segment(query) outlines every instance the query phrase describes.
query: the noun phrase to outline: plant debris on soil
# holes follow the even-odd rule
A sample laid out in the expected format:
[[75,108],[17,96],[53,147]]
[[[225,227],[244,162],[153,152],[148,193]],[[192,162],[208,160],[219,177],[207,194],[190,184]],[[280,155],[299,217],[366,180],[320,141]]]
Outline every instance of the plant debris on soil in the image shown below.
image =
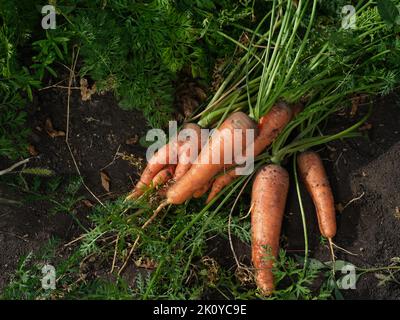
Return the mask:
[[[398,170],[398,160],[400,156],[400,106],[398,96],[394,94],[386,98],[375,101],[374,112],[368,121],[369,129],[362,131],[362,137],[332,142],[324,149],[323,154],[338,208],[338,233],[334,242],[352,254],[336,249],[337,258],[348,261],[357,266],[372,267],[389,265],[391,259],[399,256],[400,229],[399,206],[400,174]],[[141,168],[131,159],[144,159],[146,149],[137,142],[146,132],[145,122],[140,113],[120,109],[112,95],[92,95],[91,100],[83,101],[78,90],[73,90],[71,97],[70,129],[70,145],[83,179],[92,192],[101,200],[112,199],[128,192],[136,181]],[[41,248],[50,238],[56,237],[65,243],[79,236],[80,232],[70,214],[49,215],[50,203],[42,202],[22,205],[21,194],[0,184],[1,198],[11,200],[1,204],[0,212],[0,292],[5,286],[14,272],[20,257]],[[77,172],[63,136],[49,134],[49,122],[53,131],[66,131],[66,107],[67,91],[60,88],[53,88],[39,92],[29,110],[29,121],[32,131],[30,142],[37,154],[31,161],[32,166],[49,169],[63,177],[76,176]],[[379,278],[373,273],[361,276],[356,288],[342,291],[345,298],[362,299],[400,299],[400,286],[390,283],[379,286]],[[294,190],[290,190],[282,234],[286,240],[285,248],[289,254],[303,254],[304,244],[300,215]],[[312,204],[302,185],[309,236],[311,256],[322,261],[330,261],[329,251],[326,245],[320,243],[318,227]],[[228,240],[217,237],[208,241],[208,265],[212,262],[228,268],[235,264]],[[354,121],[349,112],[333,116],[325,130],[336,131]],[[96,202],[86,190],[82,189],[84,199],[76,209],[78,216],[84,221],[85,215]],[[239,261],[250,261],[250,248],[235,239],[234,246]],[[142,260],[135,263],[151,270],[156,262],[151,260]],[[0,168],[8,167],[12,162],[1,159]],[[360,105],[357,110],[358,117],[367,111]],[[128,281],[134,281],[134,276],[127,276]],[[136,267],[131,262],[128,271]]]

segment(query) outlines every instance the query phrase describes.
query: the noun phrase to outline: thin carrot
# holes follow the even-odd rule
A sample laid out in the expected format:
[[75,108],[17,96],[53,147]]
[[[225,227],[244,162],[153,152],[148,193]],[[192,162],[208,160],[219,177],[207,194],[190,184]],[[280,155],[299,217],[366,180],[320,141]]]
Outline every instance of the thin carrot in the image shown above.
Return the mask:
[[[200,140],[201,135],[200,128],[197,124],[191,124],[189,123],[184,126],[182,130],[188,129],[194,131],[194,139],[189,139],[185,141],[177,140],[172,141],[161,148],[154,155],[149,161],[133,191],[127,196],[127,200],[139,198],[143,194],[157,174],[173,161],[171,161],[177,157],[178,163],[175,170],[176,174],[175,179],[177,179],[189,169],[191,165],[191,158],[192,156],[191,151],[196,152],[201,147]],[[190,149],[190,146],[194,145],[194,141],[197,142],[197,149],[194,147]],[[172,159],[170,159],[171,155]]]
[[289,186],[289,176],[286,170],[280,166],[276,165],[269,165],[261,168],[255,178],[252,189],[251,208],[252,253],[252,261],[255,268],[255,275],[257,285],[263,295],[270,295],[274,290],[274,278],[272,270],[274,261],[277,256],[279,248],[279,241],[286,200]]
[[191,136],[188,136],[187,140],[179,147],[178,156],[178,163],[175,170],[174,179],[179,180],[190,168],[193,162],[197,157],[198,153],[201,149],[201,127],[196,124],[189,123],[184,126],[183,130],[191,130]]
[[212,184],[212,181],[210,181],[210,182],[194,192],[193,194],[193,198],[199,198],[203,196],[210,188]]
[[207,204],[215,198],[223,188],[233,182],[238,176],[235,169],[232,169],[227,172],[217,177],[216,178],[212,185],[211,190],[207,198],[206,202]]
[[176,165],[170,165],[163,169],[157,173],[155,177],[152,179],[152,183],[154,187],[158,188],[159,186],[163,185],[167,182],[173,177]]
[[130,200],[135,199],[141,196],[149,186],[153,179],[165,166],[169,164],[170,160],[170,154],[178,151],[178,146],[177,142],[172,142],[165,145],[157,151],[149,161],[133,191],[126,197],[126,200]]
[[332,192],[327,175],[320,157],[316,152],[311,151],[301,152],[297,159],[300,175],[314,203],[318,220],[319,227],[321,234],[329,240],[331,245],[332,238],[336,235],[337,226],[336,228],[336,215],[333,195]]

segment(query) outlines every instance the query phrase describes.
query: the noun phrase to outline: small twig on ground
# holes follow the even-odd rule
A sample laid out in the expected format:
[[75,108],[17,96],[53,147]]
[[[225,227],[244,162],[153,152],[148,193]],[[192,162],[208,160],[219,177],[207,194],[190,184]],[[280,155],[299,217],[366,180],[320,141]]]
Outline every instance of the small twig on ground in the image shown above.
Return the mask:
[[86,237],[87,234],[82,234],[82,235],[77,238],[76,238],[73,240],[64,245],[64,247],[67,247],[81,240]]
[[48,86],[42,88],[37,91],[41,91],[46,90],[54,88],[65,89],[77,90],[81,90],[81,88],[79,87],[75,87],[63,86],[59,84],[67,80],[65,79],[60,81],[55,84]]
[[342,151],[337,158],[334,164],[336,168],[338,166],[339,162],[339,161],[343,155],[343,151]]
[[38,91],[40,91],[52,88],[55,86],[57,86],[66,81],[68,79],[64,79],[60,81],[52,85],[51,85],[38,89]]
[[15,237],[26,242],[29,242],[29,240],[25,238],[14,233],[1,230],[0,229],[0,233],[7,234]]
[[111,162],[99,170],[102,171],[113,164],[115,161],[117,159],[121,157],[119,152],[121,145],[122,144],[120,144],[117,149],[116,153],[115,153]]
[[22,160],[14,164],[8,168],[5,169],[0,171],[0,176],[8,173],[14,170],[14,169],[27,163],[32,158],[29,158]]
[[118,233],[115,243],[115,247],[114,252],[112,266],[110,272],[111,274],[114,271],[115,267],[116,258],[117,254],[117,251],[119,239],[119,233]]
[[12,199],[0,198],[0,202],[1,204],[16,205],[22,205],[23,203],[19,201],[13,200]]

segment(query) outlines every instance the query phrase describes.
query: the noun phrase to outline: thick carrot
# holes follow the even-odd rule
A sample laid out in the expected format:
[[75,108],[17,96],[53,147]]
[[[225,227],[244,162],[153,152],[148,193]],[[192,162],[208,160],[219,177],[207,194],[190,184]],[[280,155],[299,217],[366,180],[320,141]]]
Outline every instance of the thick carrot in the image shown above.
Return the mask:
[[279,241],[286,200],[289,186],[289,175],[285,169],[277,165],[268,165],[260,169],[255,178],[252,189],[251,208],[252,255],[252,261],[255,268],[255,274],[257,286],[264,295],[270,295],[274,289],[274,279],[272,271],[274,260],[277,256],[279,248]]
[[[235,157],[239,156],[244,148],[246,148],[246,138],[248,129],[256,129],[255,123],[245,114],[241,112],[237,112],[229,116],[217,130],[213,134],[207,143],[200,152],[199,156],[185,175],[172,186],[169,189],[167,193],[167,202],[171,204],[181,204],[192,196],[194,192],[206,184],[220,171],[225,167],[230,160],[234,161]],[[234,138],[234,133],[235,129],[239,131],[242,137],[242,143],[240,151]],[[231,157],[231,159],[224,157],[226,156]]]
[[163,169],[157,173],[155,177],[152,180],[153,186],[157,188],[167,182],[173,177],[176,165],[170,165]]
[[316,211],[319,227],[321,234],[331,242],[332,238],[336,235],[336,215],[333,195],[326,172],[325,171],[321,158],[316,152],[311,151],[307,151],[300,154],[297,159],[300,175],[307,189],[310,194],[316,209]]
[[[259,130],[259,135],[255,138],[254,145],[254,157],[258,156],[265,148],[271,144],[292,118],[292,110],[285,103],[281,102],[272,107],[270,111],[267,114],[260,118],[258,126]],[[208,203],[226,186],[235,180],[239,175],[236,174],[236,170],[232,170],[216,178],[213,184],[206,203]]]

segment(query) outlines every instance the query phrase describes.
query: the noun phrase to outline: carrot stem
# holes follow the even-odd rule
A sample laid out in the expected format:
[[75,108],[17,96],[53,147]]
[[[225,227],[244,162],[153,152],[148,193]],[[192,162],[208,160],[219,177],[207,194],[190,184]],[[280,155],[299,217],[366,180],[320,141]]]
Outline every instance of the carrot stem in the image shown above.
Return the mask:
[[293,167],[295,182],[299,206],[302,219],[303,232],[304,238],[305,248],[305,252],[303,270],[303,274],[305,275],[308,263],[308,254],[309,250],[308,245],[308,237],[306,219],[303,205],[301,193],[299,185],[299,181],[297,172],[296,157],[296,153],[293,158]]

